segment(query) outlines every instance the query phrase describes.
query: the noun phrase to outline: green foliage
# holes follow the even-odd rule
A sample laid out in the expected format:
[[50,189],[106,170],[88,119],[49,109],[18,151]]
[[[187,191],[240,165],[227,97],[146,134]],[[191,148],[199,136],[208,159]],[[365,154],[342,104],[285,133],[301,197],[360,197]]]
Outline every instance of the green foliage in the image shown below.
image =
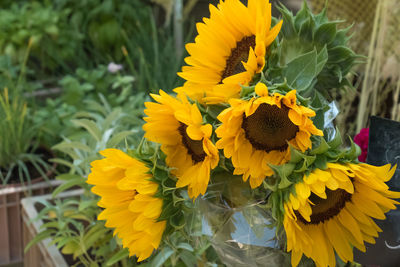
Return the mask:
[[7,184],[12,178],[17,179],[17,182],[23,183],[31,180],[31,174],[30,168],[35,169],[42,176],[46,178],[46,171],[48,164],[38,155],[34,154],[36,147],[34,140],[36,136],[36,130],[28,111],[26,104],[16,92],[10,97],[6,87],[0,96],[0,177],[2,184]]
[[[60,249],[63,254],[72,255],[74,262],[74,266],[99,266],[114,255],[123,251],[113,238],[112,230],[105,227],[103,221],[97,221],[97,216],[100,210],[96,205],[97,200],[89,195],[84,195],[77,198],[56,199],[53,201],[45,201],[41,202],[42,208],[35,220],[43,220],[42,231],[32,240],[26,246],[25,251],[29,250],[32,245],[46,238],[52,238],[50,245],[55,244],[58,249]],[[135,266],[133,264],[124,266]]]
[[[79,200],[73,199],[66,199],[43,203],[45,207],[40,213],[37,219],[43,219],[46,223],[42,226],[43,230],[25,249],[45,238],[50,237],[63,254],[71,254],[76,261],[76,265],[95,266],[105,263],[105,266],[138,266],[134,258],[128,258],[129,254],[126,249],[122,249],[119,240],[112,238],[112,230],[105,227],[103,222],[96,220],[100,210],[97,206],[98,197],[90,193],[90,186],[86,184],[86,177],[90,171],[90,162],[99,158],[98,151],[112,147],[118,147],[124,143],[137,145],[137,136],[142,136],[142,133],[138,134],[140,125],[135,124],[133,119],[130,124],[120,123],[126,116],[120,108],[110,108],[106,101],[101,105],[93,101],[88,101],[87,106],[95,111],[83,113],[71,121],[75,126],[73,135],[52,148],[66,154],[70,160],[58,158],[55,161],[68,167],[69,171],[56,177],[66,182],[53,191],[53,197],[59,197],[60,193],[73,187],[81,187],[86,191]],[[197,262],[202,262],[206,266],[217,266],[205,263],[209,260],[215,262],[217,258],[206,238],[202,237],[199,228],[198,219],[193,211],[194,203],[188,198],[187,194],[183,194],[184,190],[175,188],[175,183],[168,178],[169,172],[168,167],[156,166],[152,171],[157,182],[169,181],[165,188],[159,193],[171,207],[164,210],[170,225],[169,233],[174,232],[171,236],[166,234],[157,253],[144,262],[140,263],[141,266],[197,266]],[[152,165],[159,160],[158,147],[151,143],[141,143],[137,149],[128,152],[147,159],[148,164]],[[182,210],[188,211],[183,215]]]
[[149,98],[142,93],[135,92],[133,88],[134,84],[134,77],[127,75],[118,75],[108,73],[105,66],[101,66],[92,70],[78,69],[75,76],[69,75],[65,76],[60,82],[62,95],[54,99],[48,97],[35,114],[35,124],[40,125],[40,129],[43,133],[41,142],[50,146],[61,141],[61,136],[72,136],[76,130],[74,125],[71,120],[83,116],[89,112],[95,111],[106,116],[115,107],[119,107],[125,115],[121,117],[121,124],[127,124],[135,127],[142,124],[141,118],[143,111],[143,102]]
[[36,64],[40,64],[40,68],[46,68],[53,69],[58,65],[62,65],[64,60],[72,60],[76,55],[80,41],[82,40],[83,36],[72,30],[65,19],[69,16],[70,11],[64,10],[57,12],[50,6],[42,4],[33,0],[32,2],[14,3],[6,9],[0,9],[0,50],[2,54],[9,55],[13,62],[18,65],[24,61],[25,48],[30,41],[32,44],[32,55]]
[[62,158],[56,158],[54,161],[69,168],[69,174],[76,174],[80,175],[82,182],[82,186],[85,182],[85,178],[90,171],[90,162],[99,158],[98,152],[107,148],[118,147],[126,143],[132,145],[136,144],[140,141],[141,131],[141,122],[132,118],[120,108],[111,108],[104,98],[103,106],[93,101],[85,101],[88,112],[77,112],[70,121],[70,136],[64,136],[64,140],[53,147],[54,150],[59,151],[71,159],[71,162]]
[[113,74],[108,72],[106,66],[101,65],[96,68],[88,70],[81,68],[77,68],[75,75],[68,75],[61,79],[59,83],[62,89],[62,93],[61,97],[64,103],[76,106],[78,108],[82,109],[86,105],[82,102],[78,102],[77,99],[86,99],[99,100],[98,95],[100,93],[107,96],[107,100],[111,106],[117,106],[126,103],[130,100],[130,96],[137,92],[134,91],[135,81],[135,77],[128,75]]
[[[143,92],[154,92],[160,89],[170,90],[182,84],[182,80],[175,75],[183,62],[183,58],[177,50],[174,44],[174,33],[171,25],[160,27],[150,6],[144,2],[125,0],[120,1],[106,0],[89,0],[85,1],[65,0],[55,1],[25,1],[15,2],[10,5],[4,5],[0,12],[0,53],[9,60],[9,65],[2,74],[2,61],[0,57],[0,86],[6,86],[9,76],[21,70],[13,66],[20,66],[24,61],[25,51],[30,44],[31,50],[27,64],[28,80],[47,80],[50,76],[61,76],[74,73],[76,69],[90,69],[101,64],[107,64],[112,61],[124,64],[126,68],[136,80],[133,90]],[[190,31],[187,36],[192,36]]]
[[346,77],[356,63],[360,63],[361,56],[357,55],[348,47],[347,42],[351,38],[347,36],[348,29],[338,29],[337,26],[342,21],[329,21],[325,13],[325,9],[318,15],[312,14],[305,0],[302,7],[295,16],[284,6],[278,7],[283,17],[283,24],[279,39],[276,45],[271,51],[268,68],[266,75],[267,79],[274,83],[280,83],[287,79],[287,83],[294,89],[298,90],[303,96],[312,96],[312,89],[315,88],[326,97],[329,97],[329,91],[333,89],[340,89],[353,86]]

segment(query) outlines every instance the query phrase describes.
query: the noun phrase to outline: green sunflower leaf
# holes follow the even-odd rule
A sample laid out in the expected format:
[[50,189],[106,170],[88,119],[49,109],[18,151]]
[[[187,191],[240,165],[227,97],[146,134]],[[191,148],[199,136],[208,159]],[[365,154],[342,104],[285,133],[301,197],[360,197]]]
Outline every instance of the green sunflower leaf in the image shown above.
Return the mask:
[[345,153],[345,157],[351,160],[353,160],[358,157],[361,153],[361,150],[359,146],[355,144],[351,138],[349,137],[351,144],[350,149]]
[[314,163],[315,167],[319,169],[324,170],[327,168],[327,158],[324,154],[320,154],[319,156],[318,154]]
[[175,228],[175,230],[182,229],[185,225],[186,224],[184,215],[183,215],[182,211],[178,211],[178,212],[169,218],[169,222],[171,226]]
[[318,147],[317,147],[310,151],[310,153],[311,155],[322,154],[329,150],[330,147],[326,141],[325,138],[321,137],[320,139],[320,143],[319,143]]
[[299,56],[294,59],[288,63],[286,67],[283,69],[282,74],[287,80],[289,86],[296,88],[299,92],[303,91],[309,87],[312,83],[316,75],[317,61],[317,52],[315,48],[314,50],[305,54]]
[[321,25],[316,31],[314,35],[314,41],[318,43],[325,44],[330,44],[335,38],[337,30],[336,29],[337,22],[329,22]]
[[327,46],[325,45],[322,50],[318,53],[317,59],[316,74],[317,75],[322,71],[328,60],[328,53]]
[[334,138],[332,139],[334,140],[329,141],[328,144],[332,149],[334,149],[340,146],[343,142],[342,143],[342,138],[338,129],[336,127],[336,133]]

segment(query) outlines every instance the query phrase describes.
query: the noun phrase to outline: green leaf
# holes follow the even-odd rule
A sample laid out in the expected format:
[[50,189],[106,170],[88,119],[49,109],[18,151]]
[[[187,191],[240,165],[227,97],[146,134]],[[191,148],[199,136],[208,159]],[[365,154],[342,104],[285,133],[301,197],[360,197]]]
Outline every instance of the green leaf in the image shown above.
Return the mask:
[[54,162],[59,164],[64,165],[70,168],[70,169],[74,169],[74,165],[70,162],[66,160],[59,158],[54,158],[49,160],[50,162]]
[[277,174],[280,178],[281,179],[279,183],[278,188],[281,189],[285,188],[291,185],[292,183],[292,182],[288,180],[288,176],[292,173],[295,167],[295,164],[293,163],[289,163],[282,165],[278,166],[270,165],[270,166]]
[[92,247],[95,242],[101,239],[101,237],[105,236],[106,234],[109,230],[101,224],[96,224],[84,235],[83,240],[84,244],[87,249]]
[[342,138],[340,134],[339,129],[336,128],[336,130],[335,137],[330,141],[328,143],[329,146],[334,149],[340,146],[343,142],[342,143]]
[[301,39],[311,43],[313,40],[313,28],[315,24],[311,16],[307,19],[307,20],[302,23],[299,30],[299,35],[301,38]]
[[190,244],[186,243],[181,243],[177,245],[177,248],[179,248],[192,252],[195,250],[193,248]]
[[76,120],[71,120],[71,122],[78,126],[80,126],[86,129],[96,140],[96,141],[100,142],[102,138],[102,135],[100,129],[99,129],[94,121],[86,119],[78,119],[80,120],[74,119]]
[[162,266],[174,252],[175,251],[168,247],[164,247],[166,248],[163,248],[151,262],[151,266],[158,267]]
[[316,31],[314,35],[314,40],[316,43],[325,44],[329,44],[335,39],[336,33],[336,28],[337,22],[327,22],[329,23],[322,24]]
[[[187,267],[194,267],[198,266],[197,263],[197,261],[196,254],[188,252],[189,251],[181,251],[183,252],[179,253],[179,258],[183,261],[186,266]],[[200,255],[202,255],[201,253]],[[215,266],[217,266],[216,264]]]
[[109,148],[113,148],[115,147],[127,137],[130,135],[134,134],[133,133],[132,131],[121,131],[114,135],[113,136],[107,143],[107,147]]
[[296,149],[292,147],[294,146],[289,145],[290,147],[291,154],[290,161],[292,163],[297,163],[301,161],[304,157],[303,158],[303,153],[300,153],[302,152]]
[[82,254],[82,252],[81,248],[77,242],[78,241],[73,240],[65,244],[65,245],[61,250],[62,253],[65,254],[73,254],[73,258],[75,259],[78,256]]
[[322,71],[328,60],[328,51],[326,45],[325,45],[323,49],[319,52],[317,58],[316,75],[317,75]]
[[317,168],[323,170],[325,170],[327,167],[327,157],[323,154],[319,154],[316,159],[314,163],[316,167]]
[[175,228],[175,230],[177,230],[181,229],[185,226],[186,222],[184,218],[183,212],[182,211],[178,211],[177,213],[170,217],[169,222],[171,226]]
[[329,150],[330,147],[323,137],[320,137],[320,143],[317,147],[310,151],[310,153],[311,155],[322,154]]
[[115,253],[110,259],[109,258],[105,264],[107,266],[111,266],[115,264],[125,258],[129,257],[129,252],[128,248],[127,248],[119,250],[117,253]]
[[80,179],[81,177],[81,176],[73,174],[70,174],[66,173],[68,174],[63,174],[56,176],[56,179],[59,180],[69,180],[74,179],[79,177]]
[[81,150],[87,152],[91,152],[92,150],[86,145],[80,142],[74,141],[70,141],[68,142],[63,142],[56,145],[51,148],[53,149],[63,151],[63,152],[68,150],[69,149],[76,149]]
[[282,29],[281,30],[286,39],[290,39],[294,37],[295,37],[296,33],[294,21],[292,12],[288,10],[285,6],[281,5],[282,6],[277,6],[277,7],[282,15],[283,19]]
[[351,138],[349,137],[351,144],[350,149],[345,153],[345,157],[349,159],[353,160],[358,157],[361,153],[361,150],[359,146],[355,144]]
[[98,200],[96,199],[92,199],[90,200],[81,200],[79,204],[78,211],[81,212],[88,208],[89,207],[98,205],[97,204]]
[[36,235],[26,246],[24,250],[24,253],[28,253],[27,252],[32,246],[49,237],[53,234],[57,232],[57,231],[53,229],[49,229],[44,231]]
[[300,92],[308,88],[311,84],[316,75],[317,59],[317,53],[315,49],[314,50],[305,54],[301,55],[289,62],[283,70],[282,76],[286,77],[288,85]]
[[345,46],[338,46],[331,49],[329,49],[329,60],[328,58],[329,63],[338,63],[344,61],[350,57],[356,56],[355,55],[355,53],[349,48]]
[[160,221],[165,220],[166,220],[171,217],[175,212],[176,214],[176,209],[173,205],[173,203],[168,203],[167,205],[163,206],[162,211],[158,220]]
[[76,177],[78,178],[71,179],[57,187],[53,192],[52,195],[53,198],[57,196],[60,193],[74,186],[79,186],[86,185],[85,180],[85,179],[81,177]]

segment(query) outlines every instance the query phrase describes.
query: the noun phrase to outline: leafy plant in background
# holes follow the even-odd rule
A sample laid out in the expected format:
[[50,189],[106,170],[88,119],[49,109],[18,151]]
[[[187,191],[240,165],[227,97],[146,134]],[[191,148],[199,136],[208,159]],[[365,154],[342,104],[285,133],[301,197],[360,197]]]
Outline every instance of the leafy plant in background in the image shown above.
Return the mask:
[[112,74],[108,73],[106,67],[101,65],[97,68],[92,70],[78,69],[75,76],[69,75],[65,76],[60,82],[61,88],[59,88],[61,94],[56,98],[47,98],[36,111],[35,118],[35,123],[40,125],[43,132],[42,139],[42,143],[47,144],[51,146],[61,141],[61,136],[71,136],[76,130],[71,120],[82,115],[94,110],[105,116],[114,107],[121,107],[125,115],[122,120],[128,120],[128,115],[131,122],[127,122],[130,126],[133,122],[137,125],[142,124],[141,120],[137,117],[142,117],[142,109],[146,96],[142,93],[133,92],[133,83],[136,79],[130,75]]
[[[93,101],[87,101],[86,103],[90,112],[79,112],[71,122],[74,134],[63,139],[65,140],[52,148],[61,152],[67,156],[68,160],[59,157],[53,160],[58,163],[67,167],[67,171],[56,178],[66,181],[53,192],[53,197],[57,197],[59,193],[69,189],[78,187],[83,188],[85,193],[78,198],[73,199],[69,198],[43,202],[43,207],[37,218],[45,221],[42,227],[43,231],[39,234],[27,245],[26,250],[36,243],[46,238],[51,237],[52,241],[64,254],[73,256],[74,266],[84,265],[89,266],[137,266],[136,261],[128,260],[129,253],[127,249],[123,249],[119,241],[113,238],[112,232],[104,227],[104,222],[96,220],[100,210],[96,205],[98,198],[89,192],[90,188],[86,183],[86,176],[90,171],[88,162],[98,158],[98,152],[108,147],[120,147],[126,144],[143,146],[138,137],[143,135],[141,131],[141,124],[137,124],[136,116],[129,117],[121,108],[111,108],[103,97],[104,102],[100,104]],[[211,263],[217,261],[217,257],[210,244],[201,234],[201,225],[197,219],[198,214],[192,214],[187,218],[191,223],[187,223],[187,229],[168,238],[162,246],[161,253],[140,266],[196,266],[198,262],[202,262],[206,266],[218,266]],[[188,237],[182,237],[187,232],[194,244],[187,243]],[[144,99],[140,99],[141,104]]]
[[0,96],[0,177],[3,185],[12,182],[22,183],[26,182],[30,182],[31,178],[36,178],[31,176],[32,170],[36,170],[41,176],[47,178],[45,173],[48,168],[48,164],[43,159],[40,155],[34,153],[38,145],[35,142],[36,129],[31,120],[26,104],[16,92],[11,98],[6,87]]
[[45,5],[35,1],[30,2],[14,3],[4,9],[0,10],[0,51],[9,56],[17,66],[24,61],[24,53],[28,40],[32,39],[32,58],[28,65],[30,67],[39,70],[52,70],[59,66],[68,67],[64,61],[76,59],[76,54],[82,39],[82,35],[72,30],[66,20],[70,10],[61,10],[57,12],[49,5]]
[[[183,83],[175,74],[184,60],[174,45],[174,35],[172,26],[158,27],[163,22],[157,21],[158,12],[155,16],[152,10],[157,10],[144,2],[124,0],[123,1],[101,0],[76,1],[70,0],[58,0],[56,1],[23,1],[9,5],[4,5],[0,13],[0,52],[9,57],[13,66],[17,66],[24,60],[23,56],[28,40],[32,39],[32,52],[27,64],[28,80],[39,80],[44,84],[55,85],[54,76],[58,77],[74,73],[76,68],[90,69],[101,64],[106,64],[112,61],[125,64],[126,69],[138,80],[133,86],[134,90],[142,92],[154,92],[160,88],[171,89]],[[189,27],[186,31],[189,39],[193,27]],[[2,83],[5,77],[0,77],[0,86]]]
[[127,101],[130,96],[138,92],[134,92],[133,88],[135,84],[135,77],[131,76],[132,75],[116,74],[110,73],[105,65],[100,65],[94,69],[89,69],[77,68],[75,75],[67,75],[59,82],[63,92],[61,96],[63,102],[83,108],[85,104],[75,101],[78,99],[88,99],[99,100],[98,95],[100,93],[106,96],[108,101],[111,106],[118,106]]

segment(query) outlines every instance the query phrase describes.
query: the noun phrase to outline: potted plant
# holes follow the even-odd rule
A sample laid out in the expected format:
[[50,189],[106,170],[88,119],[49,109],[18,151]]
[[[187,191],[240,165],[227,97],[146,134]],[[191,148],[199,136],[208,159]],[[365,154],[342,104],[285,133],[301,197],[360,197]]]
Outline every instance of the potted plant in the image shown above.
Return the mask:
[[[127,144],[139,145],[138,133],[141,126],[137,120],[128,119],[128,113],[118,107],[111,109],[106,101],[102,103],[105,108],[98,109],[99,105],[92,101],[86,101],[89,112],[75,116],[72,122],[76,127],[73,136],[54,146],[53,148],[67,155],[70,160],[54,159],[59,163],[69,167],[68,171],[57,176],[57,179],[61,179],[65,182],[48,195],[22,199],[23,214],[25,254],[24,261],[29,262],[29,266],[59,267],[72,265],[77,266],[138,266],[136,260],[128,259],[129,253],[127,249],[123,249],[120,241],[114,238],[111,230],[106,228],[103,221],[96,221],[101,210],[97,206],[98,197],[90,193],[91,186],[86,183],[86,178],[91,169],[88,161],[99,159],[98,151],[112,147],[123,147]],[[161,252],[153,257],[147,263],[141,263],[141,266],[178,266],[196,266],[197,262],[215,261],[217,255],[211,251],[210,243],[206,239],[201,237],[201,229],[196,231],[192,231],[192,237],[196,241],[194,245],[185,242],[181,234],[174,235],[160,248]],[[73,188],[80,188],[80,190],[66,191]],[[141,109],[141,105],[134,109]],[[138,146],[146,145],[142,143]],[[202,226],[197,224],[197,228]]]
[[48,178],[52,176],[55,166],[48,163],[48,159],[53,157],[50,151],[43,149],[36,142],[36,136],[38,132],[34,125],[30,114],[26,104],[16,89],[11,96],[6,87],[0,95],[0,234],[0,264],[7,263],[18,262],[22,260],[22,223],[20,215],[20,199],[28,195],[36,195],[48,192],[50,187],[60,183],[60,181],[55,181],[49,182]]

